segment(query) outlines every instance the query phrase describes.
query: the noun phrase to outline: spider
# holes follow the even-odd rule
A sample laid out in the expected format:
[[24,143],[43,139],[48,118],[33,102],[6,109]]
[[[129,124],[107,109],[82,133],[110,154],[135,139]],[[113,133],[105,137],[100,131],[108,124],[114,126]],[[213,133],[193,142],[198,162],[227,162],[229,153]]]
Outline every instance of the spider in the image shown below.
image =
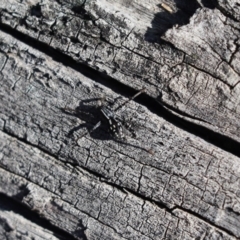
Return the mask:
[[[129,122],[125,121],[125,119],[121,119],[116,115],[117,111],[118,111],[124,107],[127,103],[134,99],[146,90],[144,88],[138,92],[133,96],[125,101],[117,107],[113,109],[106,105],[103,105],[103,99],[101,99],[99,106],[100,120],[87,132],[78,137],[77,141],[89,133],[90,134],[102,125],[106,125],[112,137],[116,138],[117,139],[124,139],[124,131],[122,130],[126,129],[131,133],[132,137],[136,137],[136,135],[130,125]],[[69,112],[76,112],[72,109],[65,108],[62,110]]]

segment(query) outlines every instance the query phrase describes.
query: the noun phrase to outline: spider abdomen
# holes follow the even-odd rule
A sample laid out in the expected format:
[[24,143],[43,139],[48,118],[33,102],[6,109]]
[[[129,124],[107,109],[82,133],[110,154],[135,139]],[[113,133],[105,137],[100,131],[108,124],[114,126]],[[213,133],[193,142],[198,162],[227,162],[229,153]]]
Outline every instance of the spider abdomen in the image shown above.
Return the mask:
[[110,108],[106,107],[102,107],[101,111],[103,119],[108,125],[109,130],[112,135],[118,138],[122,138],[123,136],[123,128],[120,120],[118,120],[114,113]]

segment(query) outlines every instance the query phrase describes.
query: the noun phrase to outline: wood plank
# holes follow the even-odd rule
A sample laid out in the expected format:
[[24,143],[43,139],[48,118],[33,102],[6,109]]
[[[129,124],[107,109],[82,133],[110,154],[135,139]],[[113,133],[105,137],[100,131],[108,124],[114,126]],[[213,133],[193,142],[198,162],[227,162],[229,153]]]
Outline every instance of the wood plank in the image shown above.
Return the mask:
[[[10,1],[4,0],[0,9],[2,23],[54,48],[59,50],[73,59],[100,71],[120,82],[136,89],[147,88],[147,93],[158,101],[163,106],[182,118],[198,124],[237,141],[239,143],[240,137],[239,124],[240,102],[239,93],[240,89],[239,80],[240,69],[239,40],[239,13],[237,4],[235,0],[219,1],[219,5],[213,2],[193,1],[188,2],[172,1],[166,1],[162,3],[158,1],[114,1],[110,0],[94,1],[64,1],[36,0],[29,2]],[[166,10],[161,3],[169,7],[172,11]]]
[[[75,206],[76,202],[83,207],[82,211],[93,211],[96,219],[98,211],[88,205],[85,200],[76,200],[78,195],[82,190],[76,187],[80,180],[71,180],[72,172],[67,179],[65,167],[69,164],[73,167],[79,166],[109,188],[119,189],[121,197],[131,194],[136,201],[131,206],[139,206],[136,202],[153,201],[157,206],[151,205],[150,210],[155,212],[157,208],[172,214],[180,212],[180,216],[185,216],[207,222],[215,228],[221,229],[230,235],[240,237],[239,201],[240,167],[239,158],[214,146],[203,140],[169,123],[135,102],[131,101],[124,110],[117,113],[120,118],[133,116],[132,124],[136,126],[136,137],[132,138],[127,132],[125,141],[117,141],[111,138],[106,128],[102,127],[76,141],[80,135],[87,132],[100,118],[95,109],[97,101],[93,100],[104,97],[108,100],[115,100],[118,105],[126,100],[108,88],[104,87],[70,68],[66,67],[44,54],[19,41],[7,34],[1,32],[0,49],[0,57],[4,59],[0,76],[1,85],[0,92],[1,101],[0,128],[3,132],[1,147],[2,156],[0,164],[6,171],[15,174],[41,186],[51,193],[56,193],[67,201],[69,196],[70,205]],[[21,149],[24,141],[28,145],[35,146],[34,150]],[[79,109],[78,114],[63,109],[66,108]],[[64,179],[62,184],[56,177],[58,172]],[[38,158],[38,152],[45,151],[44,157]],[[82,187],[90,194],[94,190]],[[56,164],[51,164],[51,156],[55,159]],[[30,165],[32,159],[36,162],[37,166]],[[125,228],[119,227],[121,235]],[[54,169],[61,165],[63,170]],[[117,196],[112,202],[119,201]],[[13,136],[19,140],[12,139],[9,135]],[[111,225],[111,218],[106,220]],[[41,158],[46,163],[40,163]],[[148,227],[143,227],[145,232]]]
[[[67,164],[64,164],[35,147],[30,146],[12,137],[0,132],[0,146],[2,151],[0,174],[0,192],[5,194],[13,198],[34,211],[36,211],[52,224],[64,230],[77,239],[189,239],[205,237],[211,239],[215,238],[220,239],[237,239],[232,236],[185,211],[180,209],[169,211],[151,202],[119,188],[112,186],[80,168],[77,169]],[[0,219],[9,217],[5,213],[0,211]],[[14,214],[10,212],[10,217]]]
[[[23,239],[22,237],[25,236],[24,239],[29,240],[31,239],[44,240],[57,240],[62,238],[54,237],[54,233],[50,232],[45,229],[42,228],[28,220],[24,219],[22,216],[15,213],[11,211],[7,211],[1,208],[3,207],[1,205],[0,210],[0,238],[3,239],[15,240],[18,239]],[[23,228],[22,226],[24,226],[24,230]]]

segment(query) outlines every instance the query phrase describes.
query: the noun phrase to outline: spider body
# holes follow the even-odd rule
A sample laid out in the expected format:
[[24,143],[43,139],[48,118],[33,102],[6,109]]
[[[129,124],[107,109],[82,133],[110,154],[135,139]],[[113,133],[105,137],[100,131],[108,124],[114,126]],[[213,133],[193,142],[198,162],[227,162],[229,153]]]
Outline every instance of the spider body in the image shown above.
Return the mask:
[[[91,133],[101,126],[105,125],[112,136],[123,143],[124,143],[123,139],[127,139],[124,135],[125,131],[123,130],[128,130],[128,132],[130,132],[132,137],[135,139],[136,135],[134,131],[131,127],[131,124],[129,124],[129,121],[126,121],[125,118],[121,119],[116,115],[117,111],[121,109],[129,102],[145,91],[145,89],[142,89],[132,97],[128,99],[118,106],[117,108],[113,109],[106,105],[103,105],[103,100],[102,98],[99,102],[97,109],[98,114],[100,114],[100,121],[99,121],[87,132],[78,137],[77,141],[84,136]],[[137,147],[151,154],[152,155],[154,155],[154,152],[150,149],[146,149],[141,147]],[[66,110],[69,112],[75,112],[70,109],[65,108],[64,110]],[[136,147],[138,146],[133,145]]]
[[[116,108],[112,110],[109,106],[103,105],[103,99],[101,99],[99,106],[98,105],[100,112],[100,118],[101,120],[96,123],[88,132],[89,134],[91,133],[103,124],[107,125],[107,127],[111,135],[119,139],[123,139],[124,137],[123,130],[126,129],[132,134],[132,137],[135,137],[136,135],[130,125],[128,121],[127,123],[124,119],[122,120],[116,115],[117,111],[121,109],[129,102],[145,91],[145,89],[142,89],[132,97],[128,99],[121,104]],[[74,110],[66,108],[63,110],[70,112],[74,112]],[[81,138],[87,134],[87,132],[86,132],[80,136],[77,141]]]
[[123,138],[123,127],[121,122],[120,119],[117,118],[114,113],[109,107],[105,106],[103,107],[102,107],[100,111],[101,111],[102,119],[107,123],[109,131],[110,131],[111,135],[112,135],[118,138]]

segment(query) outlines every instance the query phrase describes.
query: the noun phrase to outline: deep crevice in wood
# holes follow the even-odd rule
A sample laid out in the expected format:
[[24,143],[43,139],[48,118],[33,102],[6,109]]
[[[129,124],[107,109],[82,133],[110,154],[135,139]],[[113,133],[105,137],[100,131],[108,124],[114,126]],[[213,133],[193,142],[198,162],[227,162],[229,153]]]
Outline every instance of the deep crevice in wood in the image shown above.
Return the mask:
[[[27,207],[20,203],[24,196],[28,194],[28,191],[25,186],[22,186],[22,191],[17,195],[13,196],[13,198],[10,198],[4,194],[0,193],[0,209],[1,207],[5,210],[10,211],[10,210],[16,213],[21,215],[27,219],[50,231],[54,232],[57,237],[61,236],[60,240],[61,239],[68,239],[66,235],[73,236],[54,226],[45,219],[41,218],[37,213],[30,210]],[[100,182],[104,183],[113,187],[125,193],[129,193],[133,195],[142,199],[142,200],[150,202],[154,204],[158,207],[165,210],[167,212],[176,217],[179,217],[173,211],[180,210],[189,214],[203,221],[219,230],[220,230],[234,237],[235,237],[233,233],[227,229],[216,224],[215,224],[201,215],[195,212],[180,206],[175,206],[172,208],[167,207],[163,202],[155,201],[148,197],[146,197],[130,189],[122,187],[114,183],[105,181],[99,178]],[[88,171],[90,170],[82,166],[80,167],[89,173],[95,175],[99,175],[93,171]],[[86,239],[82,231],[78,237],[84,237],[81,239]],[[233,212],[232,208],[228,210]],[[70,239],[75,239],[74,237]],[[6,201],[7,205],[5,206]],[[89,215],[86,212],[84,213]],[[115,229],[113,230],[118,232]],[[60,232],[63,231],[63,234]]]
[[[144,201],[148,201],[155,204],[160,208],[165,210],[170,213],[174,215],[169,207],[162,202],[153,200],[150,198],[143,195],[128,188],[122,187],[121,186],[109,181],[106,181],[109,179],[97,172],[78,164],[78,163],[75,164],[71,162],[64,162],[65,165],[69,165],[73,167],[79,167],[79,168],[96,177],[98,177],[99,181],[106,184],[111,186],[125,193],[128,192],[135,196],[140,198],[144,200]],[[58,161],[57,156],[55,156],[48,151],[37,145],[35,145],[29,142],[25,139],[24,138],[20,138],[6,131],[2,131],[6,134],[21,141],[25,144],[39,149],[46,154]],[[14,196],[18,199],[21,200],[27,192],[26,193],[24,188],[23,191],[18,196]]]
[[201,215],[188,209],[186,209],[180,206],[177,206],[171,209],[174,213],[174,210],[178,210],[178,209],[182,211],[187,212],[187,213],[192,215],[202,220],[203,221],[204,221],[210,225],[213,226],[218,229],[225,232],[226,233],[233,237],[236,237],[233,233],[226,228],[224,228],[215,224],[212,224],[214,223],[205,218]]
[[[29,210],[26,206],[22,204],[18,201],[22,197],[17,196],[9,197],[1,193],[0,194],[0,208],[5,211],[12,211],[15,213],[20,215],[43,228],[48,230],[54,233],[54,236],[58,237],[58,238],[63,240],[72,239],[76,239],[74,236],[59,228],[53,225],[47,220],[43,218],[36,212]],[[82,239],[86,239],[88,238],[84,237],[84,233],[82,231]]]
[[[136,92],[136,90],[108,76],[104,72],[100,72],[88,66],[84,63],[79,63],[77,62],[67,55],[56,50],[50,47],[46,44],[42,43],[31,37],[27,36],[19,31],[15,30],[4,24],[0,23],[0,30],[7,33],[12,35],[17,39],[21,41],[51,57],[57,62],[59,62],[79,72],[92,80],[97,82],[111,89],[117,93],[123,96],[128,97],[134,95]],[[180,117],[175,115],[164,107],[165,103],[161,102],[161,95],[159,99],[155,99],[145,94],[141,94],[138,98],[134,100],[140,104],[147,107],[150,111],[165,119],[165,120],[182,129],[197,136],[214,145],[228,152],[233,154],[238,157],[240,157],[240,143],[233,139],[229,137],[213,131],[208,128],[186,120]],[[184,117],[186,117],[197,120],[192,116],[187,115],[180,111],[172,107],[168,106],[166,107],[168,108]]]
[[[78,164],[73,164],[69,162],[64,162],[65,165],[69,164],[73,167],[78,167],[82,169],[88,173],[97,177],[98,177],[99,181],[113,187],[114,188],[120,191],[125,193],[129,193],[145,201],[151,202],[161,209],[165,209],[164,210],[172,215],[177,217],[177,215],[173,212],[178,209],[198,218],[212,226],[234,237],[235,237],[233,233],[227,229],[218,225],[199,214],[195,212],[177,205],[171,208],[168,207],[165,203],[158,201],[156,201],[150,198],[145,196],[140,193],[136,192],[131,189],[124,187],[122,187],[112,182],[108,181],[107,182],[107,178],[98,173]],[[11,134],[4,132],[7,134],[19,140],[24,142],[26,144],[34,147],[38,147],[42,151],[45,153],[50,155],[57,160],[56,157],[53,156],[49,153],[38,146],[35,146],[24,139],[21,139]],[[23,191],[19,194],[13,197],[14,198],[20,201],[27,193],[25,188],[23,185]],[[229,213],[234,211],[230,208],[228,208]],[[1,192],[0,194],[0,200],[1,198]],[[0,201],[0,207],[1,205],[1,199]],[[15,201],[17,200],[12,200]]]
[[231,14],[218,4],[217,3],[217,7],[216,7],[223,15],[236,22],[240,22],[239,21],[238,19],[234,17],[235,16]]

